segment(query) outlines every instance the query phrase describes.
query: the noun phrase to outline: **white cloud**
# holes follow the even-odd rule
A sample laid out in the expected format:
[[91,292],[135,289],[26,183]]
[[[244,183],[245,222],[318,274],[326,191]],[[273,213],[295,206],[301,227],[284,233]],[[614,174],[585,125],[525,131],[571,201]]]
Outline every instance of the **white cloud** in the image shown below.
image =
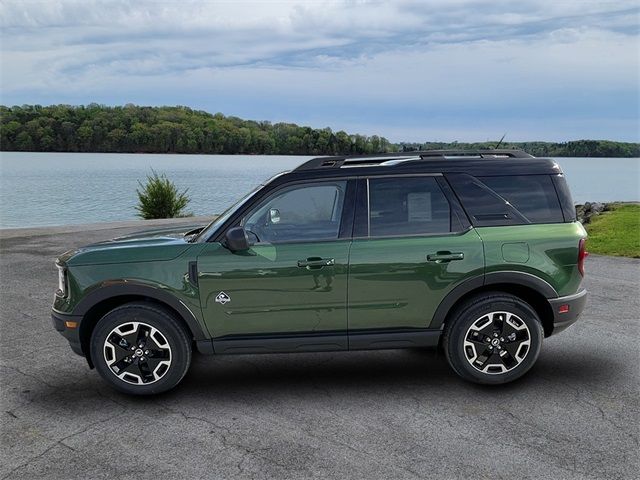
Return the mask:
[[[179,2],[123,1],[3,1],[0,5],[2,34],[1,82],[3,103],[89,102],[174,104],[181,103],[217,110],[216,105],[248,117],[317,122],[342,128],[355,127],[421,131],[414,122],[423,122],[425,129],[458,114],[461,124],[484,117],[477,112],[490,110],[496,124],[519,116],[524,130],[545,116],[563,126],[559,134],[570,131],[567,118],[573,116],[588,137],[592,117],[608,118],[617,130],[638,102],[638,9],[634,1],[446,1],[183,1]],[[637,115],[623,127],[625,138],[637,137]],[[455,127],[446,125],[440,131],[449,132]],[[372,120],[372,114],[389,116]]]

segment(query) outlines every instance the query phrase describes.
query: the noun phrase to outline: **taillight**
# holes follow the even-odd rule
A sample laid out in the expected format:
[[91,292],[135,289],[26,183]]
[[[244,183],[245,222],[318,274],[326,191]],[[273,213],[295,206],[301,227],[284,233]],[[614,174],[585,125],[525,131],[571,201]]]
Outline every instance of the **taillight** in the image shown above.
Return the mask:
[[584,267],[585,260],[588,255],[588,253],[585,248],[586,239],[582,238],[579,242],[578,249],[578,269],[581,275],[584,276],[585,272]]

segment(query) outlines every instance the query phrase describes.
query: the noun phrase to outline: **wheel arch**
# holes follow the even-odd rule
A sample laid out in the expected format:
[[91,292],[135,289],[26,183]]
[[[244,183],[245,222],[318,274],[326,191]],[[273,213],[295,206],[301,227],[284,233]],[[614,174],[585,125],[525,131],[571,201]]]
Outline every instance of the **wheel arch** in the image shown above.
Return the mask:
[[548,299],[558,297],[557,293],[553,287],[542,279],[533,275],[521,272],[494,272],[481,277],[473,278],[457,286],[444,298],[436,310],[430,328],[443,328],[447,321],[458,306],[472,297],[478,296],[488,292],[502,292],[514,295],[526,302],[535,310],[541,320],[545,336],[548,337],[553,332],[554,324],[554,318],[553,311]]
[[91,335],[99,320],[108,312],[122,305],[133,302],[147,302],[163,308],[173,315],[186,329],[194,341],[205,341],[209,338],[204,328],[185,304],[170,294],[155,288],[142,285],[133,285],[129,283],[113,285],[101,288],[86,296],[75,308],[73,314],[81,316],[79,335],[82,351],[90,363],[89,347]]

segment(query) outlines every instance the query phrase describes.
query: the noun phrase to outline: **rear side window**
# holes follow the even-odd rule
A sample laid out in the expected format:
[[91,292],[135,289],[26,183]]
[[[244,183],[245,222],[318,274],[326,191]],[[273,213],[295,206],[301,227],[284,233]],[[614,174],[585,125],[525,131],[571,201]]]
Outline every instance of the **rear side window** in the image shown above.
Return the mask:
[[[375,178],[369,179],[369,233],[371,237],[384,236],[449,233],[452,229],[452,215],[449,203],[434,177],[396,177],[394,178]],[[457,230],[458,225],[454,224]]]
[[546,175],[496,176],[474,177],[464,174],[454,174],[447,177],[476,226],[518,225],[536,223],[560,223],[564,221],[563,213],[551,177]]

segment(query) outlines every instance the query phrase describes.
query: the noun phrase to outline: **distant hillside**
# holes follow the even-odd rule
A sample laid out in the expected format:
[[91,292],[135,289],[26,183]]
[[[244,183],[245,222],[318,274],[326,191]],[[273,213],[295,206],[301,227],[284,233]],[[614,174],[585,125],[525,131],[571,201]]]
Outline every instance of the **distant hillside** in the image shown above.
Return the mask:
[[[640,157],[640,143],[633,143],[602,140],[578,140],[561,143],[535,141],[531,142],[503,142],[499,148],[508,148],[521,149],[532,155],[542,157],[546,156],[551,157]],[[473,149],[494,148],[497,142],[468,143],[455,142],[453,143],[428,142],[424,143],[399,143],[400,149],[410,150],[447,149],[452,148]]]
[[[330,128],[316,129],[294,124],[247,120],[199,111],[184,107],[146,107],[131,105],[116,107],[90,104],[85,106],[54,105],[50,106],[28,105],[17,107],[0,106],[0,150],[8,151],[163,153],[254,154],[290,154],[315,155],[378,153],[408,150],[442,148],[491,148],[496,143],[406,143],[392,144],[385,137],[350,134],[343,131],[334,132]],[[522,149],[537,156],[640,157],[640,144],[595,140],[580,140],[564,143],[535,142],[507,143],[501,146]]]
[[328,128],[320,129],[299,126],[295,124],[245,120],[235,117],[227,117],[220,113],[213,114],[184,107],[145,107],[129,105],[122,107],[108,107],[95,104],[84,106],[43,106],[0,107],[0,121],[2,125],[0,144],[2,150],[17,151],[110,152],[248,154],[304,154],[313,155],[347,153],[369,153],[390,151],[394,148],[387,139],[380,137],[349,134],[343,131],[335,132]]

